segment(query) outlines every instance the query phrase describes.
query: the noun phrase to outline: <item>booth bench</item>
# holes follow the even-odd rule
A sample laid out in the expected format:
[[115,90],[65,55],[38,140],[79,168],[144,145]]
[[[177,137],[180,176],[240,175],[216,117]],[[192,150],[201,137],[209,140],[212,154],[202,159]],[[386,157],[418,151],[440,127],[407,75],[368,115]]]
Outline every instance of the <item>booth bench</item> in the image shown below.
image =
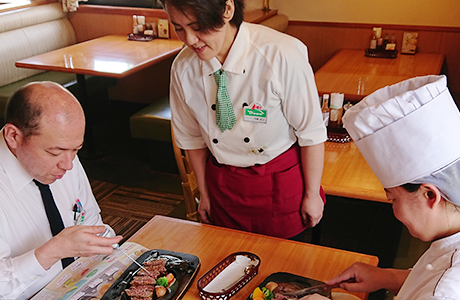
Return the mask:
[[[15,67],[16,61],[71,45],[77,42],[74,29],[63,11],[60,2],[34,6],[16,10],[0,13],[0,127],[4,122],[4,114],[6,102],[17,89],[28,83],[36,81],[52,81],[60,84],[69,89],[78,99],[78,89],[75,74],[19,68]],[[106,78],[92,77],[88,81],[89,94],[106,89],[113,81]]]

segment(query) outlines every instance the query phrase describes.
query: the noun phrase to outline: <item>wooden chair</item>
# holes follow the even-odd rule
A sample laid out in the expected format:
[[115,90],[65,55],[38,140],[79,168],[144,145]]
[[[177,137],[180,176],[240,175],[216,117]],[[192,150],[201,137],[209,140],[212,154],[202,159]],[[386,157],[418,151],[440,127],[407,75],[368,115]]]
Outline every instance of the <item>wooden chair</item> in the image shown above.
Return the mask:
[[174,153],[176,161],[179,171],[182,182],[182,186],[185,204],[186,206],[186,219],[193,221],[199,221],[198,217],[197,206],[199,202],[199,195],[197,183],[195,175],[191,167],[187,153],[178,147],[175,142],[174,135],[173,131],[171,126],[171,134]]

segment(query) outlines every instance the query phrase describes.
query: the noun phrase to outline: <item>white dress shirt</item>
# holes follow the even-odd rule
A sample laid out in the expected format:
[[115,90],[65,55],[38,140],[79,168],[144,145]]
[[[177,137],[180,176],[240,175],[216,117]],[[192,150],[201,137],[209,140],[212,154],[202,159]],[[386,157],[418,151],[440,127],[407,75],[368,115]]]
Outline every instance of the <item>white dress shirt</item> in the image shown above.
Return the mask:
[[429,249],[424,253],[414,266],[395,299],[399,300],[442,299],[447,300],[460,299],[460,232],[450,236],[433,242]]
[[[34,183],[31,176],[23,169],[14,155],[10,152],[3,138],[3,129],[0,133],[0,299],[28,299],[45,286],[62,270],[62,265],[60,260],[48,270],[44,270],[36,259],[34,250],[52,238],[52,234],[38,187]],[[62,218],[65,227],[75,225],[73,207],[77,199],[81,201],[83,208],[86,212],[83,225],[103,225],[100,214],[100,210],[94,197],[88,180],[78,157],[74,158],[72,170],[68,171],[63,178],[56,181],[50,185],[53,196]]]
[[[173,63],[171,78],[170,100],[174,133],[178,146],[184,149],[199,149],[208,147],[219,163],[240,167],[252,166],[256,164],[265,164],[287,150],[297,141],[301,147],[323,143],[327,137],[322,117],[318,95],[314,79],[314,75],[308,60],[307,47],[297,39],[264,26],[242,22],[236,37],[223,66],[215,57],[208,61],[202,61],[190,48],[184,48]],[[237,121],[232,130],[220,131],[216,124],[216,115],[213,107],[216,102],[217,85],[212,73],[223,68],[227,73],[229,95],[233,105]],[[267,123],[258,123],[244,120],[244,106],[258,103],[267,111]]]

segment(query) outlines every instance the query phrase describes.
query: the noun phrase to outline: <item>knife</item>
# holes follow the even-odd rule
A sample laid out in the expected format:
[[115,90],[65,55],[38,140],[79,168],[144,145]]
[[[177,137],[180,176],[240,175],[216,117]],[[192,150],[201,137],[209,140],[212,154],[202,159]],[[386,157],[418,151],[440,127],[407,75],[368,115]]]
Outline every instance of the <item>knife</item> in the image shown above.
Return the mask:
[[339,287],[341,283],[352,283],[357,281],[353,278],[350,278],[350,279],[343,281],[337,283],[332,285],[322,284],[324,285],[319,285],[302,289],[291,292],[283,292],[282,294],[286,296],[301,298],[307,295],[318,293],[317,294],[325,295],[329,293],[332,289],[337,288]]

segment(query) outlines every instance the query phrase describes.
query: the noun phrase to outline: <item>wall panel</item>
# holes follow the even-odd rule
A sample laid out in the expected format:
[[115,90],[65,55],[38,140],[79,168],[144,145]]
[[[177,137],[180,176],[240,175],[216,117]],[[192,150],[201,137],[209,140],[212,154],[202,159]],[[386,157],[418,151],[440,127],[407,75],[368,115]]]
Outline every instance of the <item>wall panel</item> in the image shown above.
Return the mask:
[[441,53],[445,55],[445,61],[442,72],[448,76],[449,87],[452,92],[456,93],[460,93],[460,50],[460,28],[446,27],[418,26],[392,25],[385,24],[381,25],[321,22],[290,21],[287,33],[298,38],[306,44],[309,50],[310,62],[315,72],[331,58],[336,53],[341,49],[363,49],[364,56],[364,49],[368,48],[373,26],[383,27],[383,33],[395,34],[397,39],[397,48],[400,52],[404,32],[418,32],[419,36],[417,47],[417,52],[434,53]]

